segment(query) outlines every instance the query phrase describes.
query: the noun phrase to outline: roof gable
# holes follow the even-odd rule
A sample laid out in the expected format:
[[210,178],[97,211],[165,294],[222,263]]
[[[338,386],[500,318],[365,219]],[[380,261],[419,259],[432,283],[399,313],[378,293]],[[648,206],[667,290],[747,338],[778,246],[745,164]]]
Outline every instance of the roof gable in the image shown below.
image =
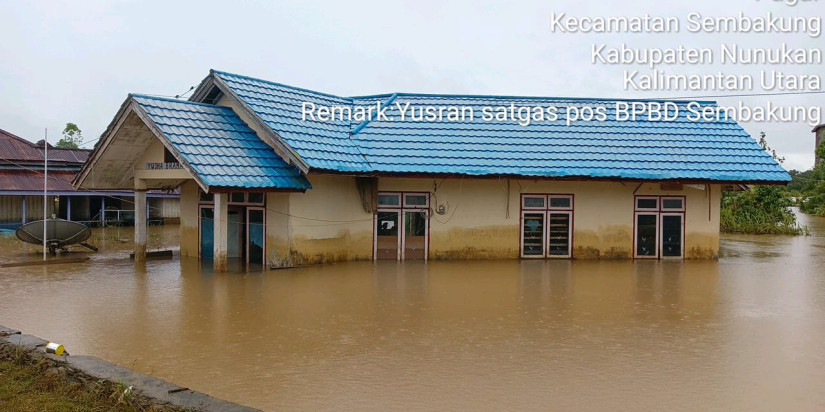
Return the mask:
[[207,186],[217,187],[269,188],[282,189],[305,190],[310,188],[309,181],[295,168],[288,165],[245,124],[231,108],[142,95],[133,95],[134,99],[151,119],[179,154]]
[[[92,155],[90,162],[86,164],[74,184],[81,187],[91,169],[98,163],[106,150],[117,137],[122,126],[129,136],[136,136],[135,125],[124,125],[128,115],[137,115],[154,136],[160,139],[205,190],[222,187],[291,190],[305,190],[311,187],[305,177],[295,168],[288,165],[245,124],[231,108],[144,95],[133,94],[129,96]],[[132,165],[120,165],[126,172]],[[122,178],[119,185],[126,185]]]

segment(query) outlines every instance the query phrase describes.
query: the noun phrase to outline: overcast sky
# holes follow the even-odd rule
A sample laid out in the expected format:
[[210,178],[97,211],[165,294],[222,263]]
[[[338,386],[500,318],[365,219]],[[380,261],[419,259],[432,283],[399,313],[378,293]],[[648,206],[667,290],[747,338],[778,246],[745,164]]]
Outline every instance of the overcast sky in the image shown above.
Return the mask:
[[[619,1],[402,1],[256,2],[200,1],[188,3],[168,1],[70,1],[50,2],[0,0],[0,128],[33,141],[41,139],[47,126],[51,142],[57,141],[66,122],[77,123],[91,147],[112,119],[128,92],[174,96],[199,83],[212,68],[345,96],[395,92],[452,93],[624,98],[702,96],[731,92],[675,93],[626,92],[622,86],[622,67],[594,65],[590,62],[590,44],[669,47],[680,45],[717,48],[721,42],[749,47],[786,43],[798,47],[825,47],[825,35],[815,40],[803,34],[677,34],[639,35],[552,34],[549,29],[550,14],[555,11],[577,16],[650,14],[683,18],[692,10],[710,16],[736,15],[740,11],[759,16],[770,10],[779,15],[825,15],[825,2],[800,3],[796,8],[765,0],[706,0],[676,3],[647,0]],[[770,144],[785,158],[787,169],[807,169],[813,165],[813,136],[810,125],[802,123],[744,124],[745,129],[753,135],[766,130]],[[745,99],[748,104],[763,104],[766,99],[782,105],[824,105],[825,94]],[[713,73],[721,67],[662,67],[674,73]],[[780,68],[789,73],[825,73],[821,65]],[[756,73],[759,67],[722,67],[730,73]],[[716,99],[722,104],[735,104],[740,98]]]

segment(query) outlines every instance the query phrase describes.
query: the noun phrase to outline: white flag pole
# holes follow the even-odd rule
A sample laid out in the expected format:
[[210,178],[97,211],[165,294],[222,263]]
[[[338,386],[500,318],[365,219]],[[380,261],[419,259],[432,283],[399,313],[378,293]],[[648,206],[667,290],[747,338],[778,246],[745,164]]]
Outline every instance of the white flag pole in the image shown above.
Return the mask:
[[47,212],[47,191],[48,171],[47,167],[48,157],[48,129],[46,128],[44,136],[44,180],[43,203],[43,261],[47,261],[47,223],[48,219]]

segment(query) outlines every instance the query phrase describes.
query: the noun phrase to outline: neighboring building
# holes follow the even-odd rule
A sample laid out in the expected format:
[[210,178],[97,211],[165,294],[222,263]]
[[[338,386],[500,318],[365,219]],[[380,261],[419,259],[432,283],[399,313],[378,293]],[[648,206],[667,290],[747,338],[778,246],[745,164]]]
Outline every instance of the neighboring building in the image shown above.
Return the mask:
[[[681,122],[614,121],[615,100],[451,95],[393,94],[358,97],[341,97],[213,70],[188,102],[142,95],[129,95],[73,184],[94,189],[137,189],[136,201],[141,204],[147,189],[181,188],[181,255],[212,260],[216,270],[226,270],[227,259],[273,266],[352,260],[571,258],[714,258],[718,255],[721,193],[746,184],[786,184],[791,177],[734,121],[696,123],[685,120],[687,102],[679,102]],[[559,106],[562,118],[523,126],[512,120],[486,121],[480,116],[484,107],[511,106]],[[362,107],[385,108],[392,120],[374,116],[362,122],[301,120],[304,102],[354,111]],[[400,119],[399,107],[475,107],[475,118],[435,122]],[[565,123],[565,108],[607,107],[610,121]],[[136,227],[136,257],[143,259],[145,252],[145,227]]]
[[818,164],[824,160],[816,155],[816,151],[825,140],[825,124],[822,124],[815,127],[812,131],[815,135],[815,164]]
[[[47,209],[49,216],[95,224],[132,221],[134,215],[133,192],[124,190],[108,191],[74,189],[70,182],[83,165],[91,151],[82,149],[63,149],[48,145],[48,186]],[[14,228],[26,222],[43,219],[44,151],[44,141],[33,143],[0,129],[0,228]],[[152,193],[149,204],[150,216],[156,220],[178,218],[179,194]]]

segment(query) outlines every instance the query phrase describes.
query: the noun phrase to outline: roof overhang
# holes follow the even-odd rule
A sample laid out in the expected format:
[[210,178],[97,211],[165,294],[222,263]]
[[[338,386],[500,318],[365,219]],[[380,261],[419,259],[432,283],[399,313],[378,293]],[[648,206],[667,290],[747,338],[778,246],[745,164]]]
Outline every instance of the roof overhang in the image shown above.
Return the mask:
[[606,182],[629,183],[668,183],[688,185],[693,184],[704,185],[708,184],[727,185],[763,185],[786,186],[791,181],[772,181],[730,180],[693,179],[677,178],[656,178],[648,179],[590,176],[557,176],[535,175],[493,174],[476,175],[452,173],[412,173],[394,172],[354,173],[323,169],[311,169],[310,174],[332,175],[362,177],[409,178],[465,179],[496,180],[508,179],[513,180],[535,180],[577,182]]

